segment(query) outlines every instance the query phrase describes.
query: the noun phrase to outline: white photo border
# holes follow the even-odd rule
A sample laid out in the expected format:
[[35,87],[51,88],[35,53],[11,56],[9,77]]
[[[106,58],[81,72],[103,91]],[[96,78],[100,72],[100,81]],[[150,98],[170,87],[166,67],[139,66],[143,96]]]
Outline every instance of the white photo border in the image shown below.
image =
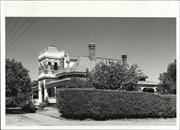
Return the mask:
[[[179,129],[179,85],[180,87],[179,80],[179,50],[179,9],[180,5],[179,1],[50,1],[1,1],[1,128],[6,129],[169,129]],[[5,17],[156,17],[160,17],[164,18],[165,17],[176,18],[176,48],[177,70],[177,111],[176,126],[6,126],[5,121],[5,50]]]

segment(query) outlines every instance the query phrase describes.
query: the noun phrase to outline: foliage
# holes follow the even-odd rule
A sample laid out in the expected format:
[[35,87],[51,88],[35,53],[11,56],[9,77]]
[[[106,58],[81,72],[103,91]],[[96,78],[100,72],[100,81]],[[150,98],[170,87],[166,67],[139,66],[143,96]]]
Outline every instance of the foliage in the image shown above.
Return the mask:
[[16,107],[17,106],[16,97],[6,97],[6,107]]
[[44,102],[48,105],[49,105],[49,101],[47,97],[46,98]]
[[[20,111],[20,113],[27,112],[33,113],[37,110],[36,109],[32,102],[29,98],[29,95],[27,94],[19,94],[21,95],[17,95],[17,97],[7,97],[6,100],[6,104],[7,108],[12,108],[10,109],[6,109],[9,110],[5,112],[9,113],[14,113],[18,114]],[[14,108],[18,107],[17,106],[21,108],[22,109],[16,110],[18,109],[12,109]]]
[[27,100],[19,105],[21,106],[21,107],[24,112],[33,113],[37,112],[36,111],[36,109],[33,103],[31,102],[33,101]]
[[39,108],[40,110],[44,110],[45,106],[46,108],[48,104],[44,102],[43,102],[39,104]]
[[162,117],[167,118],[176,117],[176,96],[172,96],[160,95],[149,93],[143,93],[132,91],[128,91],[106,90],[95,89],[69,88],[71,89],[65,88],[67,89],[59,89],[57,92],[57,104],[59,111],[62,115],[63,116],[67,118],[82,119],[90,118],[100,120],[102,120],[120,118],[160,118]]
[[27,104],[29,102],[30,98],[28,94],[29,93],[22,93],[18,95],[17,94],[16,101],[18,105],[19,106],[23,106],[23,104]]
[[29,71],[25,68],[23,67],[21,63],[14,60],[15,59],[9,60],[11,59],[6,59],[6,106],[18,106],[21,100],[19,99],[20,95],[25,94],[27,94],[31,92],[31,80],[28,74]]
[[176,94],[176,60],[172,63],[170,63],[167,69],[167,72],[161,73],[159,78],[161,82],[160,85],[159,90],[157,90],[161,93],[168,94]]
[[109,61],[108,64],[101,62],[95,66],[95,68],[92,72],[88,72],[88,81],[98,89],[110,89],[115,90],[117,89],[122,90],[126,90],[131,91],[135,89],[138,81],[138,75],[137,73],[138,69],[137,65],[132,65],[131,67],[127,66],[129,65],[125,66],[119,62],[115,63],[111,61]]

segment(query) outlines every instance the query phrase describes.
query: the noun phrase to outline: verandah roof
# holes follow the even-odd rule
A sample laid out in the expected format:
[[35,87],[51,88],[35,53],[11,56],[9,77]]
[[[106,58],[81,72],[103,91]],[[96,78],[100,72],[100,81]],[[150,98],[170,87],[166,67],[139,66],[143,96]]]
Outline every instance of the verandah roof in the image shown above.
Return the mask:
[[145,85],[145,86],[149,87],[147,86],[151,87],[154,86],[158,86],[160,84],[158,82],[146,81],[138,81],[138,83],[137,84],[141,86]]
[[67,86],[68,85],[70,80],[72,79],[70,78],[64,78],[66,79],[57,80],[48,82],[46,86],[46,88],[52,88],[62,86]]

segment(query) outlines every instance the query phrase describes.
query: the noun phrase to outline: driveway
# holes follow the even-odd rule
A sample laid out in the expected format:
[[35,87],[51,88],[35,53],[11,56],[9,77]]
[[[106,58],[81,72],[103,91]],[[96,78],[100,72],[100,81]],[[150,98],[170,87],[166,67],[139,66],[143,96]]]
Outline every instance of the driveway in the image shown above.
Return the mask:
[[96,121],[89,119],[81,121],[82,120],[75,120],[62,118],[59,113],[57,109],[53,107],[49,107],[42,111],[37,111],[37,113],[16,114],[7,114],[6,117],[6,125],[9,126],[70,126],[75,125],[73,126],[81,125],[100,126],[124,125],[141,125],[162,126],[168,125],[166,126],[172,126],[176,125],[176,118],[172,118],[162,119],[164,118],[157,119],[153,119],[149,118],[145,119],[121,119],[102,121]]

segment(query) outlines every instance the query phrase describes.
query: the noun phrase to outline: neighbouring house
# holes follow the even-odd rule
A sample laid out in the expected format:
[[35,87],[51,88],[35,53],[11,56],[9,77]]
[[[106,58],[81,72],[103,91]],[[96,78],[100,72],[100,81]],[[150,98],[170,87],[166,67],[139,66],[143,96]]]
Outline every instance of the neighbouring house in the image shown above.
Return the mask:
[[[102,62],[108,63],[108,61],[112,61],[116,62],[119,61],[123,64],[127,65],[127,55],[122,55],[122,60],[120,59],[114,59],[101,57],[97,57],[95,49],[96,45],[93,43],[89,43],[91,44],[88,44],[89,51],[89,55],[87,56],[80,56],[76,58],[72,58],[63,50],[59,50],[54,46],[46,46],[40,53],[38,58],[39,66],[38,86],[33,87],[33,101],[37,104],[41,103],[45,101],[45,99],[48,99],[50,103],[55,103],[56,101],[55,94],[56,96],[56,90],[57,88],[68,87],[68,83],[73,77],[84,78],[86,77],[87,73],[87,68],[90,72],[94,68],[97,63]],[[154,82],[146,81],[146,78],[148,78],[145,74],[141,73],[139,74],[138,91],[144,91],[151,92],[155,93],[158,85],[158,83]]]

